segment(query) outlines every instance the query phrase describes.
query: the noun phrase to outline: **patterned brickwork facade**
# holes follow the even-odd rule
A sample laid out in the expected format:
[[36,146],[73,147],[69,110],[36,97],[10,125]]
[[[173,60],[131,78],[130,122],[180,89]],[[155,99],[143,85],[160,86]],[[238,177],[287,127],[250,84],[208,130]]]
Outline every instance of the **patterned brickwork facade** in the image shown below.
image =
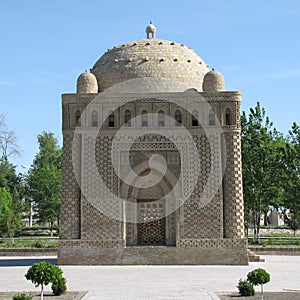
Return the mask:
[[[63,120],[64,142],[63,175],[63,194],[61,216],[61,232],[58,257],[59,264],[141,264],[145,263],[158,264],[247,264],[246,240],[244,240],[242,179],[241,168],[241,141],[238,115],[241,95],[236,92],[205,93],[189,92],[190,93],[148,94],[139,95],[135,94],[86,95],[72,94],[63,95]],[[162,247],[156,247],[152,250],[139,244],[139,225],[125,220],[138,218],[140,212],[125,203],[114,201],[114,196],[119,196],[131,203],[165,198],[179,179],[181,196],[188,195],[191,183],[189,177],[191,173],[197,175],[192,193],[180,207],[176,207],[176,202],[166,201],[165,208],[173,211],[164,220],[165,234]],[[149,118],[149,126],[154,128],[154,133],[143,135],[131,145],[129,158],[123,155],[123,150],[127,147],[129,135],[115,136],[125,121],[125,111],[130,110],[132,116],[140,115],[144,109],[149,113],[157,113],[162,110],[173,119],[179,107],[182,114],[182,124],[189,132],[196,146],[199,160],[198,165],[191,158],[191,150],[185,133],[177,131],[175,123],[166,123],[164,126],[172,130],[169,138],[162,136],[156,120]],[[154,154],[162,155],[167,163],[168,171],[159,183],[153,187],[139,189],[128,186],[119,178],[112,164],[112,152],[119,168],[126,176],[129,169],[134,169],[137,175],[146,176],[149,167],[144,162]],[[109,128],[105,113],[113,106],[117,106],[113,128]],[[216,121],[220,120],[222,130],[216,130],[217,124],[212,122],[203,100],[207,101],[215,114]],[[190,107],[195,107],[199,114],[199,124],[194,125]],[[76,122],[76,113],[79,109],[81,114],[80,127],[75,130]],[[97,111],[97,127],[92,126],[92,111]],[[128,133],[138,127],[134,121]]]

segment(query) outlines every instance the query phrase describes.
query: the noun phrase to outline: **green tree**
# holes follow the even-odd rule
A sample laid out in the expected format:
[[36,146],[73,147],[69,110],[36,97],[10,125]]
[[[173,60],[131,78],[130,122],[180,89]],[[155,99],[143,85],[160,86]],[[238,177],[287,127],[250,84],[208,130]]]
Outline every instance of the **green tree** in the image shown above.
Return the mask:
[[247,280],[253,284],[253,285],[258,286],[256,285],[261,285],[261,299],[263,299],[263,285],[269,282],[270,280],[270,274],[266,271],[263,269],[259,268],[252,271],[247,274]]
[[244,195],[245,205],[245,217],[246,229],[251,220],[254,226],[254,241],[259,243],[260,220],[262,215],[267,213],[270,205],[279,206],[282,201],[283,192],[282,185],[278,184],[280,176],[277,173],[282,167],[279,149],[285,145],[283,137],[273,128],[273,124],[266,115],[264,108],[261,108],[259,101],[255,108],[251,108],[248,118],[244,111],[241,118],[242,124],[242,148],[243,170]]
[[21,222],[20,221],[20,216],[14,212],[13,202],[10,193],[4,188],[0,188],[0,235],[5,238],[9,238],[10,245],[12,242],[13,244],[13,240],[15,233],[20,227]]
[[24,199],[25,192],[24,179],[21,174],[16,175],[16,168],[13,164],[8,161],[8,159],[4,157],[0,159],[0,188],[5,188],[10,194],[12,198],[13,202],[14,210],[16,214],[20,214],[24,209],[22,201],[23,197]]
[[296,210],[292,210],[292,212],[288,217],[286,210],[284,213],[284,222],[289,228],[293,230],[294,234],[294,236],[296,235],[296,231],[300,228],[300,218],[299,211],[298,209]]
[[54,265],[49,262],[43,261],[36,263],[31,266],[25,275],[26,279],[31,281],[36,286],[41,286],[41,290],[40,299],[43,300],[43,298],[44,286],[48,285],[50,283],[55,283],[62,278],[62,270],[58,267]]
[[62,155],[62,151],[58,144],[57,140],[52,132],[43,132],[42,134],[38,135],[39,151],[36,155],[27,177],[27,187],[29,196],[32,200],[40,222],[49,222],[52,228],[55,221],[59,222],[59,218],[61,199],[61,187],[62,177],[61,173]]
[[[285,212],[285,223],[295,232],[300,226],[300,127],[295,123],[293,123],[292,127],[287,137],[287,144],[284,159],[284,164],[286,167],[286,171],[282,178],[282,182],[284,182],[284,205],[286,209]],[[287,216],[287,209],[291,210],[289,216]]]

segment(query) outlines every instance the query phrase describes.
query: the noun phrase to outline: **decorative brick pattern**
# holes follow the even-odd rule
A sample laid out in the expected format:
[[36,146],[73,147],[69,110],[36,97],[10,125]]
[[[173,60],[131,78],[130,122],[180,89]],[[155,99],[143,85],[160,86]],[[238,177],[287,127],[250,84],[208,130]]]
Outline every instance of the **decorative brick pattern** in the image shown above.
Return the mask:
[[[207,120],[206,112],[200,110],[204,98],[210,103],[220,120],[224,119],[224,107],[233,107],[234,126],[224,126],[224,142],[221,133],[209,128],[205,131],[202,127],[190,127],[191,116],[182,107],[184,124],[192,136],[198,150],[199,166],[191,158],[192,151],[186,135],[180,134],[173,128],[173,135],[176,145],[169,138],[156,134],[144,134],[131,146],[129,160],[123,155],[124,149],[128,149],[129,142],[133,142],[125,134],[115,139],[118,128],[91,128],[89,124],[90,116],[83,114],[82,125],[73,139],[74,115],[77,110],[82,111],[92,101],[94,96],[86,95],[63,95],[63,126],[64,140],[62,201],[61,216],[61,239],[59,245],[59,262],[70,264],[73,260],[77,263],[131,264],[136,263],[154,263],[154,253],[135,247],[138,243],[138,225],[133,223],[124,223],[109,217],[114,214],[125,215],[131,219],[138,215],[138,211],[131,211],[120,203],[113,202],[111,193],[136,203],[139,199],[150,200],[164,196],[171,191],[181,172],[180,192],[182,196],[190,194],[193,179],[196,183],[191,195],[181,207],[165,218],[165,246],[174,246],[165,248],[157,262],[169,264],[182,263],[191,263],[205,263],[206,255],[212,251],[217,263],[245,263],[246,251],[246,242],[244,238],[242,177],[241,162],[241,145],[239,112],[241,95],[236,92],[203,93],[187,92],[183,93],[139,94],[97,94],[100,100],[92,105],[100,115],[118,102],[122,108],[118,110],[116,125],[123,124],[123,116],[119,114],[126,110],[127,104],[135,116],[146,104],[151,112],[157,112],[162,109],[173,118],[174,103],[168,103],[174,99],[184,107],[197,106],[202,120]],[[130,167],[134,169],[155,153],[163,156],[166,160],[169,172],[172,176],[172,180],[165,175],[160,184],[142,191],[127,186],[118,177],[112,165],[112,144],[113,140],[115,144],[113,155],[117,158],[117,163],[123,173],[127,173]],[[222,186],[218,186],[223,166],[226,167]],[[79,174],[78,178],[84,193],[80,191],[74,172]],[[171,201],[166,209],[174,207],[176,203]],[[191,174],[199,174],[198,178],[191,178]],[[236,261],[227,255],[238,257]],[[104,182],[99,182],[98,174]],[[128,131],[135,130],[133,125]],[[177,262],[179,256],[183,261]],[[172,127],[172,123],[165,126]]]
[[244,212],[243,195],[242,172],[241,147],[241,136],[240,131],[235,131],[233,132],[225,132],[226,150],[226,167],[224,176],[223,180],[224,198],[224,208],[225,214],[224,218],[225,222],[225,238],[244,238]]
[[215,239],[211,238],[213,239],[180,239],[177,244],[177,247],[186,248],[192,247],[193,248],[242,248],[246,248],[247,246],[247,240],[243,239]]
[[73,139],[74,141],[74,146],[76,150],[74,153],[76,163],[77,172],[80,172],[80,166],[81,140],[81,136],[79,135],[73,136],[72,132],[64,135],[63,140],[63,153],[62,196],[62,200],[60,224],[60,238],[65,239],[69,239],[80,238],[80,189],[77,183],[73,169],[72,156],[72,151]]
[[[114,171],[111,162],[111,143],[114,136],[98,136],[86,135],[83,144],[83,161],[82,180],[83,190],[88,192],[88,201],[85,196],[82,198],[81,213],[82,216],[81,221],[82,226],[81,229],[82,239],[123,239],[122,230],[123,226],[122,223],[109,217],[107,213],[111,212],[114,215],[121,210],[120,204],[109,200],[113,197],[108,193],[104,193],[105,189],[101,188],[104,183],[97,181],[98,177],[96,173],[99,172],[100,176],[107,188],[112,193],[117,194],[118,185],[117,176]],[[93,167],[96,162],[97,168]],[[95,154],[95,158],[91,157]]]
[[[194,135],[194,139],[197,144],[200,165],[198,170],[200,170],[197,184],[190,198],[186,202],[184,206],[184,222],[181,227],[180,237],[196,239],[194,238],[221,238],[223,235],[223,216],[222,193],[218,188],[215,194],[210,195],[207,191],[211,191],[218,183],[221,165],[220,162],[220,137],[212,136],[213,137],[208,137],[203,134],[199,135]],[[219,171],[214,163],[215,170],[212,170],[212,157],[214,158],[219,166]],[[210,171],[212,175],[208,181]],[[212,150],[210,144],[215,146]],[[206,186],[208,190],[204,190]],[[217,160],[215,156],[218,156]],[[214,197],[211,200],[210,197]],[[209,144],[209,139],[211,140]]]

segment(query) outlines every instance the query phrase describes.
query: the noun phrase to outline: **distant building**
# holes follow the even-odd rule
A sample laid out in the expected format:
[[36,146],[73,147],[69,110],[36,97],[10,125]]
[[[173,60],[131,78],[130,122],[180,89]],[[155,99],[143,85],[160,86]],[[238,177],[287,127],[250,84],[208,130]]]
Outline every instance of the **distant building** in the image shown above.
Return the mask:
[[195,52],[185,45],[155,38],[156,28],[151,24],[146,28],[147,38],[126,43],[109,49],[96,63],[91,70],[80,75],[77,81],[77,94],[62,94],[63,144],[63,173],[62,202],[58,259],[59,264],[234,264],[247,264],[247,242],[244,236],[243,195],[242,184],[240,111],[241,92],[225,91],[223,75],[209,68]]
[[[267,214],[267,223],[270,225],[278,226],[282,226],[285,225],[284,218],[285,213],[280,209],[277,209],[271,208]],[[286,214],[289,219],[291,216],[290,212],[291,211],[287,210]]]

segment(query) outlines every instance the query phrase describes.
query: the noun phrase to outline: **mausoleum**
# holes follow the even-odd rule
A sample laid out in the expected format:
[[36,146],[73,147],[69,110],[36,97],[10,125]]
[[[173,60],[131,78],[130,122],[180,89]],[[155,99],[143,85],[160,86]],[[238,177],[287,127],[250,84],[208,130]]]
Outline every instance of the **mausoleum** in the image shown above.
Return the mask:
[[233,265],[247,264],[247,242],[244,236],[240,113],[241,93],[237,91],[226,91],[223,75],[212,69],[191,49],[183,44],[157,38],[155,26],[151,23],[146,29],[146,38],[115,46],[102,55],[92,68],[78,77],[76,93],[62,94],[63,169],[62,199],[58,263],[70,265],[124,265],[141,264],[162,265],[229,264]]

